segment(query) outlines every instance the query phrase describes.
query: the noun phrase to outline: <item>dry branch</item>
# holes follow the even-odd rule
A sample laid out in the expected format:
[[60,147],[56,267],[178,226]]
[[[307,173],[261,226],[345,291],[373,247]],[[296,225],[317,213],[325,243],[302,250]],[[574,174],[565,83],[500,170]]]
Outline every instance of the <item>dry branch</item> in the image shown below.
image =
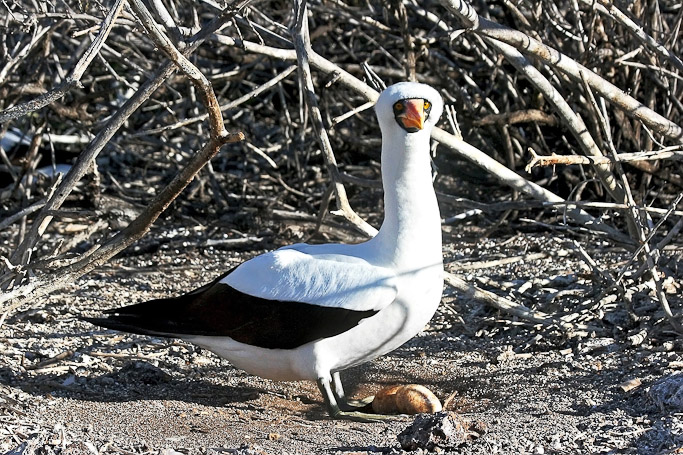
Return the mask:
[[[143,236],[158,217],[181,192],[201,169],[220,149],[222,145],[243,140],[245,136],[241,133],[229,134],[225,129],[220,110],[211,86],[197,69],[182,56],[168,47],[164,48],[175,62],[162,68],[158,77],[142,87],[148,89],[139,91],[138,101],[142,102],[173,71],[173,64],[177,64],[187,74],[191,74],[194,81],[204,90],[205,107],[209,111],[211,132],[210,139],[200,152],[194,155],[185,167],[176,176],[148,205],[145,211],[125,228],[102,246],[84,255],[80,260],[58,270],[30,281],[0,296],[0,314],[5,314],[15,309],[30,298],[34,299],[47,294],[68,283],[99,266]],[[51,215],[46,215],[59,207],[80,177],[73,170],[79,165],[89,165],[101,148],[91,147],[92,153],[82,154],[79,160],[60,187],[62,196],[55,198],[50,198],[41,211],[44,216],[41,222],[35,221],[32,230],[33,237],[29,238],[16,250],[15,255],[21,258],[31,243],[35,243],[43,232]],[[185,49],[189,53],[195,49],[205,36],[218,28],[237,11],[232,9],[226,9],[226,13],[221,15],[208,26],[193,44]],[[119,112],[132,113],[140,103],[127,103]],[[118,123],[114,123],[115,128],[110,128],[111,135],[126,117],[122,113]],[[154,29],[154,24],[146,21],[145,26]],[[70,177],[73,183],[64,187]],[[145,12],[139,8],[137,12],[144,16]],[[14,255],[11,263],[16,264],[16,259]],[[155,37],[162,39],[159,32]],[[60,189],[54,194],[60,194]]]
[[[638,119],[657,133],[678,141],[683,140],[683,128],[649,108],[606,80],[568,56],[523,33],[479,16],[478,22],[473,29],[478,34],[494,39],[511,46],[526,54],[530,55],[551,66],[558,68],[574,80],[577,84],[581,84],[584,77],[592,88],[629,116]],[[463,4],[467,4],[466,0],[442,0],[441,4],[460,18],[460,11],[464,8]],[[464,25],[472,28],[471,22]]]
[[558,125],[558,121],[555,116],[548,114],[541,110],[535,109],[526,109],[528,110],[523,110],[499,114],[491,114],[474,121],[473,124],[477,126],[485,126],[497,124],[500,125],[513,125],[519,123],[529,123],[534,122],[554,126]]
[[598,0],[597,3],[591,0],[581,0],[585,5],[594,8],[602,14],[612,18],[621,24],[641,42],[653,50],[659,55],[673,63],[679,70],[683,70],[683,62],[676,54],[672,52],[647,33],[628,16],[624,13],[614,4],[606,0]]
[[295,9],[296,23],[293,35],[301,81],[301,86],[305,96],[305,102],[308,106],[316,133],[332,180],[338,208],[335,214],[343,216],[361,231],[370,237],[376,236],[377,230],[360,217],[350,206],[337,164],[322,118],[316,97],[309,64],[309,56],[312,52],[308,30],[308,24],[306,0],[295,0]]
[[203,97],[203,103],[207,110],[211,135],[211,141],[215,141],[215,145],[219,148],[221,145],[222,138],[226,138],[226,142],[234,142],[234,138],[227,139],[228,134],[225,127],[219,105],[211,84],[198,68],[194,65],[175,47],[171,41],[159,28],[155,23],[153,18],[141,0],[130,0],[131,5],[141,23],[157,46],[159,46],[169,58],[191,81],[200,91]]
[[[434,128],[432,136],[436,141],[446,147],[451,151],[472,162],[497,178],[500,182],[534,198],[544,201],[555,202],[564,202],[562,198],[521,176],[508,168],[470,144],[439,128]],[[320,71],[330,74],[335,74],[337,82],[351,89],[370,101],[375,101],[379,95],[377,91],[343,69],[321,56],[312,51],[309,54],[310,63]],[[297,57],[294,51],[266,46],[223,36],[216,36],[217,40],[221,43],[240,48],[247,52],[257,53],[284,60],[293,60]],[[627,236],[608,226],[582,211],[577,209],[570,209],[567,214],[577,222],[588,226],[592,229],[601,231],[626,244],[633,242]]]
[[[553,106],[565,125],[576,139],[585,155],[597,157],[604,157],[580,116],[575,113],[559,92],[523,55],[514,48],[496,40],[488,39],[486,41],[505,57],[505,59],[509,62],[535,86]],[[616,201],[621,203],[625,202],[626,197],[624,188],[614,176],[609,167],[598,163],[595,167],[596,173],[605,187]]]
[[461,278],[451,273],[445,273],[445,282],[460,292],[463,296],[480,301],[484,302],[499,310],[532,323],[547,326],[556,326],[569,333],[585,335],[588,332],[601,332],[601,329],[581,324],[571,323],[559,320],[539,311],[534,311],[522,305],[470,284]]
[[[64,82],[52,90],[30,101],[4,110],[0,112],[0,124],[4,123],[8,121],[28,114],[55,102],[72,89],[80,85],[80,81],[85,72],[104,44],[112,29],[125,4],[125,0],[116,0],[116,1],[101,24],[98,34],[84,54],[80,59]],[[0,81],[3,79],[0,73]]]
[[[570,155],[557,155],[543,156],[539,155],[530,147],[531,158],[525,169],[529,172],[534,167],[538,167],[558,165],[602,164],[610,164],[614,162],[613,158],[606,156],[601,157]],[[617,159],[621,162],[636,161],[655,161],[668,159],[683,160],[683,151],[681,151],[679,146],[671,147],[674,150],[665,150],[647,151],[631,153],[620,153],[616,155]]]

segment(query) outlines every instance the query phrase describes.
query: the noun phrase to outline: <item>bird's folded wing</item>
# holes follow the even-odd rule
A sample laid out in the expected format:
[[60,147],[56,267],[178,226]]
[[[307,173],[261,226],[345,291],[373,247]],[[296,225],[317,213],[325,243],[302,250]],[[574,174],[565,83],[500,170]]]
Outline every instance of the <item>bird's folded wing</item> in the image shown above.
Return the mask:
[[164,336],[208,336],[228,337],[245,344],[266,348],[292,349],[314,340],[335,336],[354,327],[393,302],[397,294],[396,277],[390,270],[372,265],[363,259],[332,252],[328,249],[304,248],[300,251],[289,247],[265,254],[246,262],[211,283],[179,297],[154,300],[108,311],[106,318],[81,318],[94,324],[135,333]]
[[386,268],[370,264],[362,258],[328,252],[323,249],[300,249],[288,247],[258,256],[240,265],[220,281],[246,294],[265,299],[306,303],[322,307],[339,308],[356,311],[379,311],[393,302],[397,294],[397,278],[394,272]]

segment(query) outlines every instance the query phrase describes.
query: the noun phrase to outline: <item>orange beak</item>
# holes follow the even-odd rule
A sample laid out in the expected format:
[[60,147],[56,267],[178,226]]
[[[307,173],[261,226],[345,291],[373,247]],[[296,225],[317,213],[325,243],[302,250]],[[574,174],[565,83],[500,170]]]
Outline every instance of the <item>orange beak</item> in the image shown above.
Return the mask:
[[422,130],[424,123],[424,99],[410,99],[405,101],[404,105],[405,107],[404,111],[396,117],[398,118],[406,129],[416,128],[418,130]]

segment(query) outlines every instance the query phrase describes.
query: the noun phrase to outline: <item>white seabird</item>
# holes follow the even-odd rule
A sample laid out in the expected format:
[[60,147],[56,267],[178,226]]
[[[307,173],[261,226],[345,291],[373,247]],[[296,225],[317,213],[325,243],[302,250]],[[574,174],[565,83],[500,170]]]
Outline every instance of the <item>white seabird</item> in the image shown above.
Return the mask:
[[316,380],[332,417],[368,420],[379,416],[359,412],[347,402],[339,376],[340,371],[363,363],[394,350],[418,333],[433,316],[441,299],[443,284],[442,242],[439,211],[432,181],[430,157],[430,133],[443,111],[443,102],[437,91],[424,84],[405,82],[393,85],[382,92],[375,107],[382,134],[381,162],[384,191],[385,218],[377,236],[361,244],[295,244],[256,257],[243,263],[207,285],[180,297],[155,300],[108,311],[105,318],[82,318],[94,324],[133,333],[181,338],[210,350],[251,374],[274,380]]

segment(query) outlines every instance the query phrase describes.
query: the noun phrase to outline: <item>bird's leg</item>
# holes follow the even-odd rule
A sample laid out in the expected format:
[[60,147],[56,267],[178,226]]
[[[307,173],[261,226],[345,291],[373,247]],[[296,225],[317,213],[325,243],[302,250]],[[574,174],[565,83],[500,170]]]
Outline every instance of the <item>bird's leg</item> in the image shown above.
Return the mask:
[[347,399],[343,386],[339,371],[332,373],[332,383],[334,394],[341,409],[345,411],[352,411],[366,406],[372,402],[374,398],[374,395],[361,400],[351,400]]
[[343,419],[364,422],[373,422],[393,419],[397,417],[395,416],[365,413],[357,411],[347,411],[341,410],[331,387],[331,381],[325,378],[319,378],[317,381],[318,386],[323,396],[330,417],[334,419]]
[[334,393],[336,398],[340,401],[346,401],[346,395],[341,380],[340,373],[341,372],[337,371],[332,374],[332,385],[334,388]]

